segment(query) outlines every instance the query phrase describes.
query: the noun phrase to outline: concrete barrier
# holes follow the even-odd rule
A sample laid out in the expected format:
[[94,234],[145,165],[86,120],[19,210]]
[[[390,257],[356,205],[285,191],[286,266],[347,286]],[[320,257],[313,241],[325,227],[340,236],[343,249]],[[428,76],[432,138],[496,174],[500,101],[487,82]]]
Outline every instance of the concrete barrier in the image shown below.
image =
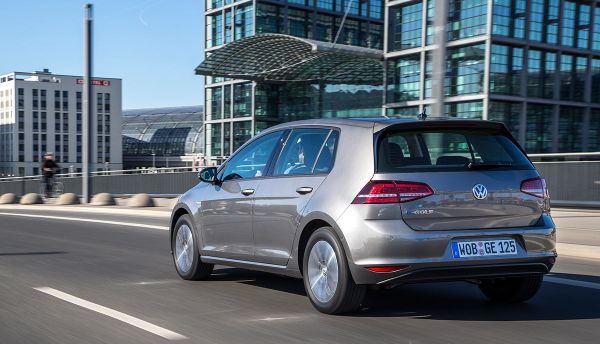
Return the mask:
[[117,205],[116,204],[114,197],[109,193],[100,193],[95,195],[92,199],[91,205],[98,206]]
[[40,195],[36,193],[28,193],[21,198],[20,203],[20,204],[25,205],[37,204],[41,204],[44,202],[43,201]]
[[154,201],[152,197],[145,193],[139,193],[130,198],[127,203],[127,206],[132,207],[152,207],[156,206]]
[[0,204],[13,204],[18,203],[19,199],[17,195],[13,193],[7,193],[0,196]]
[[57,205],[68,205],[79,204],[81,203],[79,197],[74,193],[66,193],[59,196],[56,202]]

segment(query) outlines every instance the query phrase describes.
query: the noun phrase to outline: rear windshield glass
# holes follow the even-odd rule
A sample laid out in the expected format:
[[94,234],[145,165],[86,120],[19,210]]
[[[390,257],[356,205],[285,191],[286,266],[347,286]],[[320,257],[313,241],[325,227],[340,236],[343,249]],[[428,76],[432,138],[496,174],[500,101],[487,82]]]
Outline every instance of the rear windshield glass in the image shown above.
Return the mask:
[[513,142],[510,138],[497,131],[452,129],[448,130],[392,131],[383,134],[378,143],[378,152],[377,170],[382,173],[389,172],[452,171],[475,170],[514,170],[533,169],[532,165],[527,158]]

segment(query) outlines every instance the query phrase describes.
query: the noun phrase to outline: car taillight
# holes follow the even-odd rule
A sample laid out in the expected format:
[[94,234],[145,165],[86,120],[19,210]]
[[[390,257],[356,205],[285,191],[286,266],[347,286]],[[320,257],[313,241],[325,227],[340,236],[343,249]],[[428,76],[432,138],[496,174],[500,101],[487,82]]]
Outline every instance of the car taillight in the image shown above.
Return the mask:
[[365,267],[369,270],[373,272],[382,273],[389,273],[399,271],[405,269],[409,267],[409,265],[398,265],[396,266],[379,266]]
[[411,201],[429,196],[433,194],[433,191],[427,184],[414,182],[394,181],[372,181],[374,180],[368,182],[355,198],[352,204],[374,204],[401,203]]
[[524,180],[521,184],[521,192],[535,196],[535,197],[544,198],[546,199],[550,197],[547,189],[545,179],[537,177],[539,178],[528,179]]

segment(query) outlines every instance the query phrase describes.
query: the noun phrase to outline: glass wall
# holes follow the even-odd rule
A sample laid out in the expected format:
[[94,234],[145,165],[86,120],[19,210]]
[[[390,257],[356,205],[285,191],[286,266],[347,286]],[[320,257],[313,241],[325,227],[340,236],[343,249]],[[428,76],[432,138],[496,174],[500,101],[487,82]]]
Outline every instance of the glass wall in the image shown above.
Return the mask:
[[560,61],[560,85],[561,92],[560,97],[562,100],[583,101],[584,97],[585,80],[587,69],[587,58],[583,57],[566,54],[562,53]]
[[389,117],[415,117],[419,115],[419,107],[417,106],[410,106],[412,107],[390,108],[386,109],[386,115]]
[[[304,7],[314,7],[313,2],[295,1],[288,0],[288,8],[270,3],[258,3],[256,14],[256,33],[273,33],[286,34],[298,37],[333,42],[340,26],[345,6],[343,1],[317,1],[316,8],[341,12],[340,15],[333,15],[312,10],[308,10]],[[353,1],[350,14],[354,10],[359,17],[348,16],[338,38],[338,43],[343,44],[361,46],[377,49],[382,49],[383,33],[383,26],[381,22],[370,22],[369,18],[380,19],[383,3],[379,0]],[[367,15],[369,8],[375,17]],[[303,5],[298,8],[294,5]],[[376,13],[375,8],[380,8]]]
[[528,153],[547,153],[552,151],[552,123],[554,105],[528,104],[527,108],[526,131],[526,141],[525,148]]
[[485,44],[447,49],[447,66],[445,84],[445,94],[448,96],[455,96],[459,95],[481,93],[483,89],[483,75],[485,59]]
[[254,16],[252,4],[242,5],[217,11],[206,16],[206,48],[209,48],[222,45],[238,39],[251,36],[254,30],[253,19]]
[[445,116],[451,117],[471,119],[481,119],[483,114],[483,101],[473,101],[469,102],[446,103],[444,104],[445,112]]
[[506,102],[496,101],[489,101],[488,120],[503,122],[513,136],[517,139],[519,138],[520,123],[521,109],[522,108],[521,103]]
[[554,97],[554,81],[556,74],[556,54],[554,53],[530,49],[528,53],[528,73],[527,77],[528,91],[528,97],[548,98],[551,99]]
[[376,116],[381,114],[382,87],[349,85],[336,85],[300,84],[296,83],[287,85],[257,84],[256,88],[255,117],[256,132],[277,124],[297,120],[317,118]]
[[418,55],[405,56],[392,60],[388,60],[387,73],[387,95],[386,101],[389,103],[411,100],[417,100],[420,96],[420,54]]
[[[237,121],[233,123],[233,148],[232,153],[240,147],[247,141],[252,137],[252,128],[251,130],[252,125],[251,121]],[[226,152],[226,156],[227,155],[231,154]]]
[[490,92],[493,93],[519,95],[521,94],[521,80],[523,69],[523,49],[515,47],[493,44],[491,48],[490,75]]
[[590,114],[590,119],[587,132],[588,138],[588,144],[587,151],[596,152],[600,151],[600,109],[591,109]]
[[526,0],[493,0],[492,29],[492,34],[501,35],[521,39],[525,37]]
[[584,108],[561,106],[560,111],[558,127],[558,152],[575,152],[582,151],[583,128]]
[[448,10],[449,14],[448,19],[448,35],[447,39],[450,41],[486,34],[487,8],[487,0],[450,0],[448,6]]
[[596,103],[600,103],[600,59],[595,58],[591,60],[591,72],[590,70],[591,78],[591,102]]
[[393,51],[417,47],[421,46],[422,30],[422,2],[394,7],[390,9],[390,18],[391,32],[389,46],[389,50]]

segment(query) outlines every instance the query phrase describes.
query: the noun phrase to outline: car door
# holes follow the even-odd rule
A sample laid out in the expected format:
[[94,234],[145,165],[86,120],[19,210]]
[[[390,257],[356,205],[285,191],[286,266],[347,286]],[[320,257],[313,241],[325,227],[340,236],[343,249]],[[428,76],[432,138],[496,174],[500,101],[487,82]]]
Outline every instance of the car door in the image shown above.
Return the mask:
[[252,211],[255,192],[261,179],[265,176],[275,151],[280,144],[284,131],[277,131],[256,138],[245,146],[228,160],[220,170],[217,176],[220,182],[210,185],[206,190],[205,197],[200,203],[201,224],[203,244],[202,253],[217,257],[244,260],[252,260],[254,253],[254,242],[252,224]]
[[279,265],[286,265],[291,254],[294,238],[302,211],[325,178],[332,167],[338,132],[329,128],[299,128],[291,131],[275,162],[269,177],[261,180],[255,195],[254,215],[253,220],[255,247],[255,258],[257,262]]

